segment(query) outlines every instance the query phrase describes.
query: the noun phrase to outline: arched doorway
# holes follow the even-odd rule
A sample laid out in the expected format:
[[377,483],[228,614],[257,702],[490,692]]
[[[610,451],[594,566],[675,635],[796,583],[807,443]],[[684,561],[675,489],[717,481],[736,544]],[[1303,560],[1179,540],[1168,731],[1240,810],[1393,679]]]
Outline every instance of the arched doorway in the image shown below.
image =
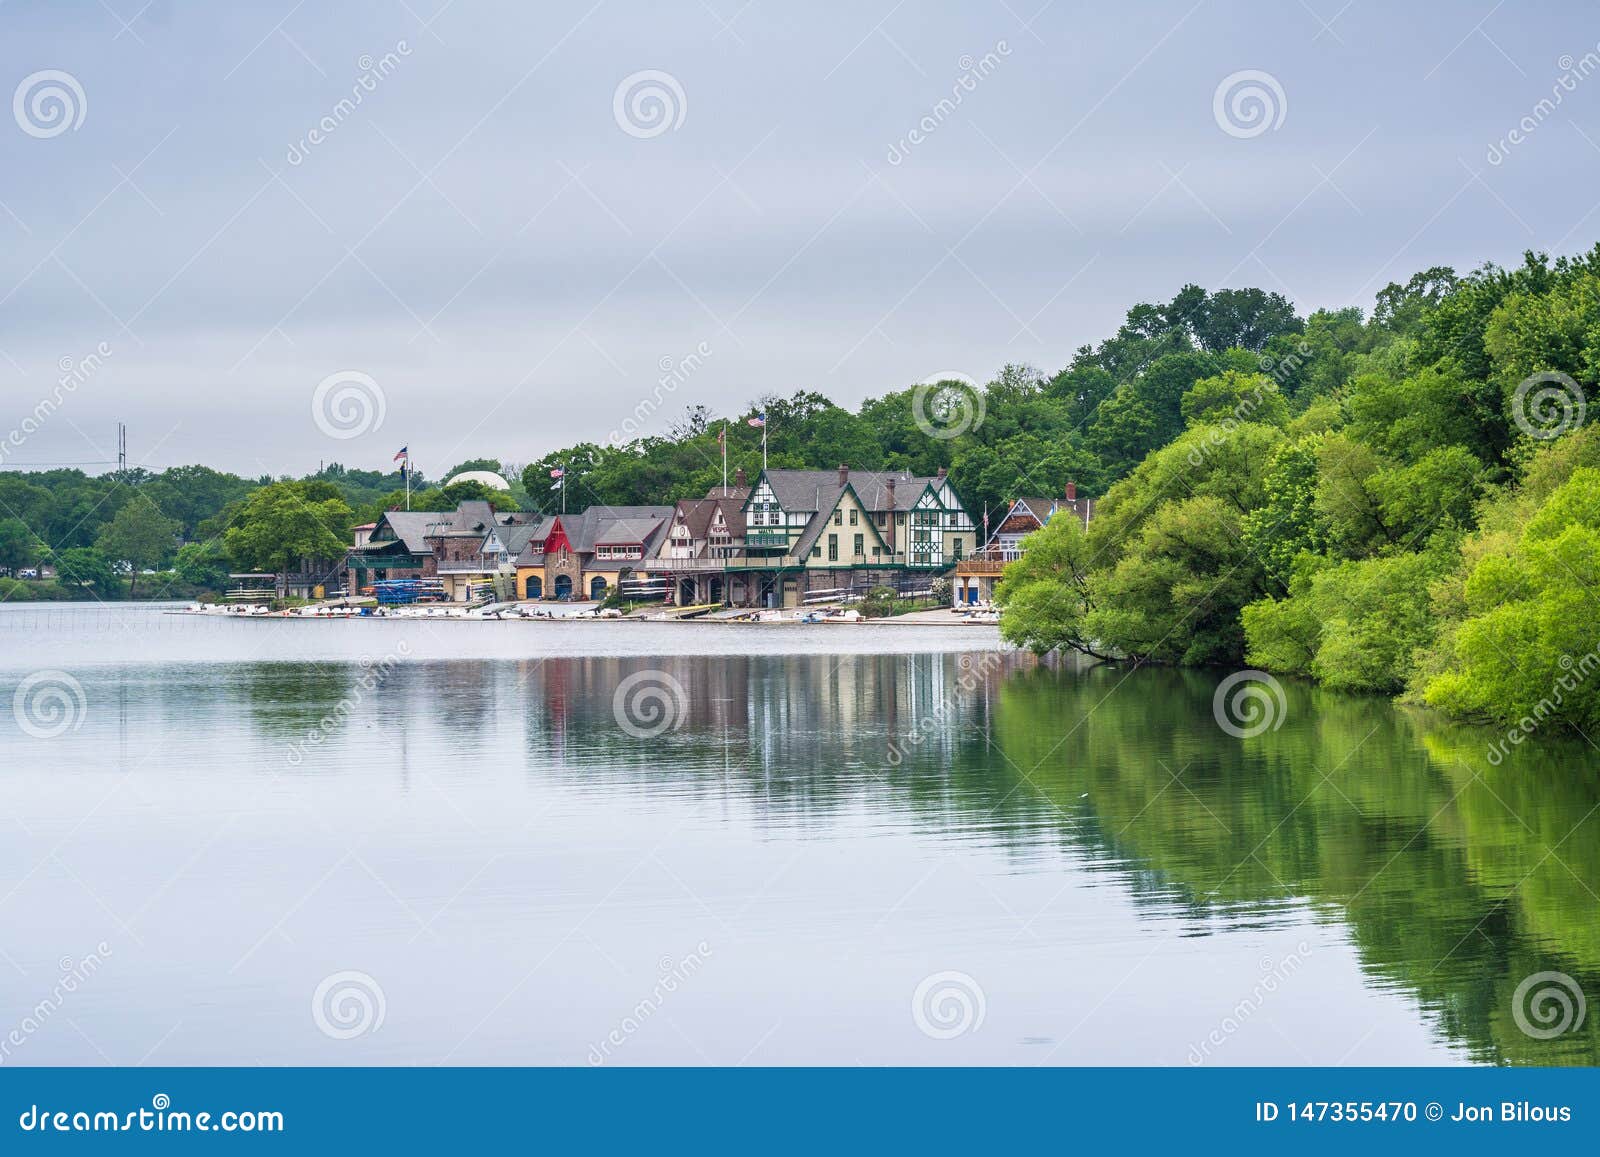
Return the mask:
[[558,574],[554,583],[554,597],[559,600],[569,600],[572,595],[573,581],[571,576],[567,574]]
[[607,584],[604,576],[595,576],[590,583],[590,598],[597,601],[606,598],[607,588]]
[[524,596],[527,599],[541,599],[543,595],[543,587],[542,576],[534,574],[527,577]]
[[689,606],[695,604],[695,583],[694,579],[686,577],[679,579],[677,605],[682,606]]

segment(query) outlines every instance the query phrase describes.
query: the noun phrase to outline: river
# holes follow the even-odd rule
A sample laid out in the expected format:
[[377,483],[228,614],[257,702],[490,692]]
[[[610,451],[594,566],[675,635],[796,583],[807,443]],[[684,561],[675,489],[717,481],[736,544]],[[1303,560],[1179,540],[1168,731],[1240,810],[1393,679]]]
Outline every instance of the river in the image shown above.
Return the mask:
[[1214,697],[1223,673],[1048,666],[1002,650],[988,628],[234,621],[167,616],[151,606],[0,606],[0,737],[0,1064],[1598,1064],[1600,1056],[1600,755],[1584,741],[1536,740],[1490,760],[1491,734],[1369,699],[1284,682],[1259,735],[1219,726]]

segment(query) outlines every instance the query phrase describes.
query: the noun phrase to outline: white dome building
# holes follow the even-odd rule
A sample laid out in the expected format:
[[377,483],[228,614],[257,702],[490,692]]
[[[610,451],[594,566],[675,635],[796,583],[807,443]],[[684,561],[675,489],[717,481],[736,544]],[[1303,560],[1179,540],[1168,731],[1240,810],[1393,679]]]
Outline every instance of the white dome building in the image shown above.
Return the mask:
[[473,470],[460,472],[448,479],[443,485],[447,487],[459,482],[476,482],[497,490],[509,492],[510,487],[507,481],[498,474],[491,471],[481,470]]

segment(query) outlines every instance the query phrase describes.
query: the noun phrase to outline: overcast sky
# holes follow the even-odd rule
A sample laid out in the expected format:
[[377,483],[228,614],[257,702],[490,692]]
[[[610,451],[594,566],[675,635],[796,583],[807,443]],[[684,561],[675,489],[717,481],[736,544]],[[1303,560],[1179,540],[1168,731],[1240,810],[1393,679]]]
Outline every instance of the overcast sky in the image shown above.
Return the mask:
[[[985,380],[1008,360],[1059,370],[1077,346],[1110,334],[1131,302],[1169,298],[1182,283],[1277,289],[1302,309],[1370,304],[1377,288],[1429,265],[1516,261],[1525,248],[1576,252],[1600,238],[1600,15],[1591,3],[1381,3],[1376,0],[1138,3],[699,0],[680,3],[376,0],[354,3],[6,0],[0,13],[0,197],[0,441],[55,390],[63,364],[93,364],[40,426],[6,449],[8,465],[112,458],[117,420],[129,424],[129,460],[155,468],[198,460],[249,474],[307,471],[325,459],[382,468],[403,443],[428,473],[475,454],[525,462],[556,446],[627,430],[642,398],[661,393],[641,432],[659,432],[691,402],[735,412],[760,392],[817,389],[844,404],[952,371]],[[372,389],[349,372],[371,378],[382,407],[327,413],[344,391]],[[660,392],[661,366],[696,361],[682,384]]]

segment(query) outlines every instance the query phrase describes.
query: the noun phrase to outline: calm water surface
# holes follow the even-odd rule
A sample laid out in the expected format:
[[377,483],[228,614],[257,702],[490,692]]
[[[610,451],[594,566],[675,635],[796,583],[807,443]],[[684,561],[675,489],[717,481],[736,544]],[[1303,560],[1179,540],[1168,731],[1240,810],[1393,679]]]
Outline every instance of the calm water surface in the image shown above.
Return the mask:
[[[0,1064],[267,1063],[1596,1064],[1600,1055],[1600,758],[1584,743],[1524,747],[1497,767],[1486,759],[1490,734],[1365,700],[1288,684],[1281,727],[1241,740],[1216,725],[1213,673],[1039,668],[977,628],[716,628],[660,624],[221,622],[162,615],[150,607],[0,607],[0,702],[30,701],[0,724]],[[1542,1040],[1553,1006],[1524,980],[1558,972],[1589,1005],[1583,1024]]]

